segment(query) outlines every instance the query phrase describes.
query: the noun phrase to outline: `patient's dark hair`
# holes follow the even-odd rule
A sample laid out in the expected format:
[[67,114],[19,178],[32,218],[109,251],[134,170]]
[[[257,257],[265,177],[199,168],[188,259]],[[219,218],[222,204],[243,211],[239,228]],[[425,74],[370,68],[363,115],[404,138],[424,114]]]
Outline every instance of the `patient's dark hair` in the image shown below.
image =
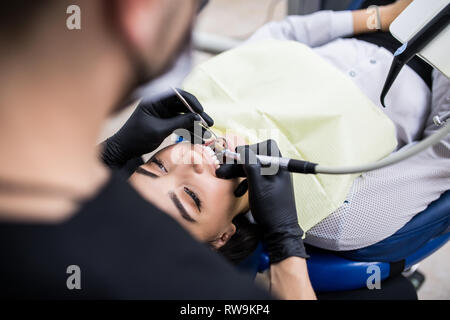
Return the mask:
[[259,243],[262,238],[262,233],[258,225],[251,223],[247,217],[247,216],[240,214],[232,220],[236,227],[236,232],[225,245],[218,249],[218,252],[221,254],[233,264],[237,264],[241,262],[255,251]]

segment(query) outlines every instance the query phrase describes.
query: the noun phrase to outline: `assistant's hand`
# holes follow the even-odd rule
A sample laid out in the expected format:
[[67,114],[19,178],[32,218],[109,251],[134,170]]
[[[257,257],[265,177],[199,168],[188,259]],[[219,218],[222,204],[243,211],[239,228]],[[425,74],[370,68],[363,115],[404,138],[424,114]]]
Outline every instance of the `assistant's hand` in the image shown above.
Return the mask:
[[[228,179],[242,176],[247,177],[248,183],[249,199],[250,209],[255,220],[262,228],[264,237],[263,241],[265,245],[272,263],[276,263],[292,256],[306,258],[307,256],[302,239],[303,232],[298,223],[295,203],[294,192],[290,173],[284,170],[280,169],[273,175],[261,175],[261,164],[256,158],[256,154],[282,156],[275,141],[270,140],[251,146],[236,147],[236,151],[240,153],[241,159],[245,159],[245,164],[224,164],[216,171],[217,177]],[[242,195],[244,182],[235,193],[237,196]]]
[[[109,138],[104,143],[104,150],[102,156],[103,161],[110,167],[119,168],[123,166],[127,161],[155,150],[162,142],[168,136],[177,129],[184,129],[194,132],[194,122],[200,120],[199,116],[190,112],[175,94],[156,102],[140,104],[125,124],[116,134]],[[196,112],[211,126],[215,123],[204,111],[198,100],[191,94],[180,89],[177,89]],[[199,130],[195,132],[203,132]]]

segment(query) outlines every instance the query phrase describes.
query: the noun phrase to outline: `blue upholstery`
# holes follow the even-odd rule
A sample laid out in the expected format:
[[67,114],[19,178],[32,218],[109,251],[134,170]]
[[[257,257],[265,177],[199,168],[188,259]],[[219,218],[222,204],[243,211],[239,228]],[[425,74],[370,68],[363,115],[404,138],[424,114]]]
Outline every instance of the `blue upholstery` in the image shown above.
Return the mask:
[[[323,292],[351,290],[365,287],[368,277],[373,273],[368,273],[368,267],[372,265],[379,266],[381,273],[381,280],[388,278],[391,270],[390,262],[405,261],[405,270],[429,256],[445,244],[450,238],[450,191],[448,191],[437,200],[429,205],[427,209],[417,215],[407,224],[392,236],[376,244],[363,249],[345,252],[333,252],[311,247],[307,249],[310,256],[308,263],[308,270],[312,285],[317,292]],[[240,268],[253,273],[265,271],[269,266],[269,259],[260,245],[256,251],[241,264]]]
[[256,275],[257,272],[262,272],[265,270],[269,268],[269,259],[268,255],[264,252],[262,244],[260,243],[256,249],[252,254],[239,264],[238,268],[242,271],[255,275]]
[[365,0],[353,0],[348,7],[347,10],[355,10],[360,9],[364,1]]
[[425,245],[429,240],[438,236],[446,232],[450,225],[450,191],[447,191],[436,201],[429,205],[427,209],[418,214],[392,236],[380,242],[365,248],[351,251],[342,251],[338,254],[352,260],[363,261],[373,261],[390,262],[402,260],[409,256]]
[[[373,272],[368,272],[368,266],[375,265],[380,268],[380,280],[384,280],[389,277],[391,267],[388,262],[360,262],[344,258],[329,252],[310,252],[311,257],[308,261],[308,269],[310,278],[314,289],[318,292],[323,292],[352,290],[362,288],[366,286],[366,281]],[[411,255],[405,258],[405,270],[429,256],[445,244],[450,238],[450,231],[429,241],[421,248]]]
[[374,262],[370,263],[353,261],[343,258],[333,254],[317,252],[318,253],[310,253],[310,258],[307,263],[308,267],[309,276],[313,287],[316,292],[323,292],[340,291],[358,289],[364,287],[369,276],[371,275],[367,273],[369,265],[376,265],[381,269],[380,280],[388,279],[390,268],[389,263],[380,263]]

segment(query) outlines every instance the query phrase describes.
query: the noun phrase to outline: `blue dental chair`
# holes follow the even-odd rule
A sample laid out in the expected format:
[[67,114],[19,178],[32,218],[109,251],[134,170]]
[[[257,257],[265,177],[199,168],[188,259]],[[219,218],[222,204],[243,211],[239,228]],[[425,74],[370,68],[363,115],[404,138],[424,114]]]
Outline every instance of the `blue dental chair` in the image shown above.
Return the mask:
[[[450,191],[446,191],[438,200],[429,205],[427,209],[417,215],[393,235],[376,244],[357,250],[336,252],[328,251],[308,246],[307,251],[310,256],[308,260],[308,271],[312,285],[316,292],[328,292],[353,290],[366,287],[366,281],[372,273],[368,273],[369,266],[378,266],[381,272],[381,281],[397,275],[426,258],[446,244],[450,237]],[[263,271],[269,268],[269,258],[260,245],[252,255],[240,264],[240,268],[254,273]]]

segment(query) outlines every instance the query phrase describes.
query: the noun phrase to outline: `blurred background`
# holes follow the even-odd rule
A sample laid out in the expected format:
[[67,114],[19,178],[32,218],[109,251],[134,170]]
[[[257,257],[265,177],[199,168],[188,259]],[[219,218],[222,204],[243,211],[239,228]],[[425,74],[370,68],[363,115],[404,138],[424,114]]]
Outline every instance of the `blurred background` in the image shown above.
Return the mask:
[[[323,9],[344,10],[352,6],[358,6],[359,0],[257,0],[211,0],[206,8],[200,13],[195,31],[195,37],[196,49],[193,55],[193,66],[198,65],[216,54],[209,49],[204,47],[205,43],[212,43],[216,40],[225,41],[241,41],[247,38],[262,25],[268,22],[281,20],[287,15],[311,13]],[[450,242],[423,262],[419,265],[419,271],[423,273],[426,278],[425,282],[418,292],[419,299],[450,299]],[[102,141],[117,131],[128,118],[136,106],[134,104],[118,115],[110,119],[103,131],[98,141]]]

